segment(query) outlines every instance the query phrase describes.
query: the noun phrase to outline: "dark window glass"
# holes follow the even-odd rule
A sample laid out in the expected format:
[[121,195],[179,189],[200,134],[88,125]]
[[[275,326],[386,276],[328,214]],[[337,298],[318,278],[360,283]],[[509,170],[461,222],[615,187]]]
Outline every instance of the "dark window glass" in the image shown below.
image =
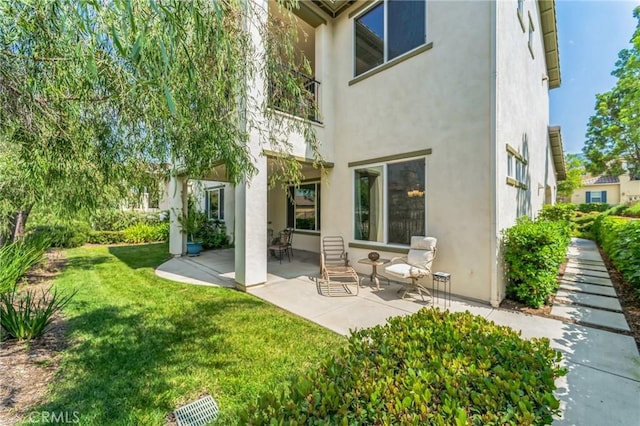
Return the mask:
[[287,226],[300,230],[320,231],[319,220],[319,184],[314,183],[312,184],[305,184],[298,187],[289,187],[289,191],[287,211]]
[[355,219],[354,224],[355,234],[354,236],[356,240],[372,241],[383,242],[383,190],[383,166],[379,166],[355,170]]
[[388,243],[410,244],[411,236],[416,235],[425,235],[425,163],[423,159],[388,164],[387,169],[388,176],[387,181],[388,201],[387,205],[388,225]]
[[382,3],[355,20],[355,54],[356,58],[355,71],[355,75],[359,75],[383,63],[384,61],[384,6]]
[[388,61],[407,52],[425,43],[426,42],[425,19],[425,0],[388,0],[388,21],[387,25],[388,37]]

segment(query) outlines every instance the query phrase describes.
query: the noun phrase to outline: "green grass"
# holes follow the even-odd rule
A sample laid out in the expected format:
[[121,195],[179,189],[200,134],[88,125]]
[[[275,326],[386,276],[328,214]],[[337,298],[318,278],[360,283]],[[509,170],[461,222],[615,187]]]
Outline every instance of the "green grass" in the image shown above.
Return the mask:
[[59,290],[68,291],[78,288],[78,293],[64,311],[69,323],[70,346],[65,352],[60,370],[45,404],[35,411],[78,412],[82,425],[164,425],[166,414],[208,392],[217,400],[222,413],[219,423],[236,424],[239,411],[256,399],[259,394],[285,384],[291,376],[313,366],[329,353],[346,344],[346,339],[307,321],[283,311],[247,294],[229,289],[187,285],[168,281],[155,276],[153,268],[167,258],[167,244],[152,244],[143,246],[77,248],[67,251],[69,265],[55,283]]

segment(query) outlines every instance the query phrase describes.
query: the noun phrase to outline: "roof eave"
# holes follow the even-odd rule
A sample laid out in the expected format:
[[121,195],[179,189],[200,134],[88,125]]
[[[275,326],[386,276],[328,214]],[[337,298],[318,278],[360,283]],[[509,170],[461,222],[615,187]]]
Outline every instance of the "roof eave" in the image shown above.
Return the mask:
[[559,87],[561,83],[560,63],[559,56],[557,29],[557,24],[555,6],[555,0],[538,0],[538,5],[540,13],[541,27],[543,38],[547,71],[549,89],[553,89]]
[[566,167],[564,159],[564,153],[561,134],[561,130],[560,126],[551,126],[548,128],[552,157],[553,161],[556,172],[556,176],[558,180],[564,180],[567,178],[566,173]]

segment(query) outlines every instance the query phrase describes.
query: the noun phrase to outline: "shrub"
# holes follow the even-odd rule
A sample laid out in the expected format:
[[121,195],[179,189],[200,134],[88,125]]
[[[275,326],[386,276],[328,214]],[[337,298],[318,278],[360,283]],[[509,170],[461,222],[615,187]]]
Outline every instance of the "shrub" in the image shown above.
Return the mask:
[[56,224],[38,225],[31,229],[30,232],[35,235],[44,235],[49,239],[52,247],[71,248],[78,247],[86,243],[87,241],[90,228],[87,223],[80,221],[72,221],[67,224]]
[[592,229],[599,244],[618,270],[622,273],[625,279],[634,285],[639,292],[640,290],[640,220],[631,219],[609,216],[600,216],[594,222]]
[[94,212],[91,217],[91,226],[93,230],[100,231],[122,231],[134,225],[141,223],[152,225],[160,224],[166,216],[168,219],[168,214],[162,212],[158,213],[151,213],[131,211],[125,211],[117,209],[102,209]]
[[584,213],[597,212],[603,212],[611,208],[612,207],[608,204],[604,203],[583,203],[577,205],[577,210]]
[[206,222],[197,234],[197,239],[201,240],[204,248],[206,249],[223,248],[230,246],[230,239],[226,233],[226,227],[224,223],[218,220],[212,220]]
[[167,240],[169,235],[169,223],[163,223],[156,225],[151,225],[143,223],[139,223],[129,227],[123,231],[124,238],[124,242],[129,243],[143,243],[161,241]]
[[49,240],[44,236],[32,236],[24,240],[5,245],[0,248],[0,294],[8,292],[12,290],[20,278],[34,265],[40,261],[49,245]]
[[362,424],[538,424],[551,423],[553,415],[558,412],[559,402],[554,396],[554,379],[566,373],[558,365],[562,355],[550,348],[548,339],[522,340],[516,332],[469,313],[452,313],[424,308],[417,313],[409,316],[391,318],[388,324],[351,333],[346,350],[341,348],[336,355],[329,356],[321,365],[294,379],[288,388],[264,394],[242,414],[242,423],[251,425],[274,424]]
[[503,238],[507,280],[507,295],[531,307],[538,308],[547,302],[548,298],[557,288],[556,276],[560,265],[564,261],[570,238],[570,231],[566,223],[543,220],[533,221],[527,217],[518,218],[517,224],[504,232]]
[[539,219],[545,220],[556,221],[563,221],[570,222],[575,216],[576,210],[576,206],[573,204],[563,203],[559,203],[555,205],[544,205],[542,209],[539,214]]
[[88,235],[88,242],[94,244],[116,244],[125,242],[125,235],[123,231],[91,231]]
[[10,292],[0,295],[0,327],[5,330],[9,337],[21,340],[30,340],[39,337],[47,331],[53,319],[53,315],[69,303],[75,292],[65,296],[60,296],[55,289],[52,294],[50,290],[42,291],[41,297],[37,299],[35,290],[26,291],[21,297],[17,297],[17,291],[15,288]]

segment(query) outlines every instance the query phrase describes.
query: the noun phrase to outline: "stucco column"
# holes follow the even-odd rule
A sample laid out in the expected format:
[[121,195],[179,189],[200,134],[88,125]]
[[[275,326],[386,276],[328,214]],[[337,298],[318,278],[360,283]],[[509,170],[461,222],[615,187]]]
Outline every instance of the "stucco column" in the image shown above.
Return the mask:
[[187,201],[187,182],[185,177],[171,175],[168,187],[169,205],[170,219],[169,250],[171,255],[175,256],[179,256],[186,253],[186,234],[182,231],[182,227],[178,219],[186,211]]
[[266,248],[267,238],[267,173],[266,166],[267,162],[265,156],[259,156],[256,165],[259,171],[250,182],[243,182],[236,186],[235,193],[236,202],[235,219],[235,280],[239,288],[244,289],[251,286],[265,283],[267,279],[267,252]]

